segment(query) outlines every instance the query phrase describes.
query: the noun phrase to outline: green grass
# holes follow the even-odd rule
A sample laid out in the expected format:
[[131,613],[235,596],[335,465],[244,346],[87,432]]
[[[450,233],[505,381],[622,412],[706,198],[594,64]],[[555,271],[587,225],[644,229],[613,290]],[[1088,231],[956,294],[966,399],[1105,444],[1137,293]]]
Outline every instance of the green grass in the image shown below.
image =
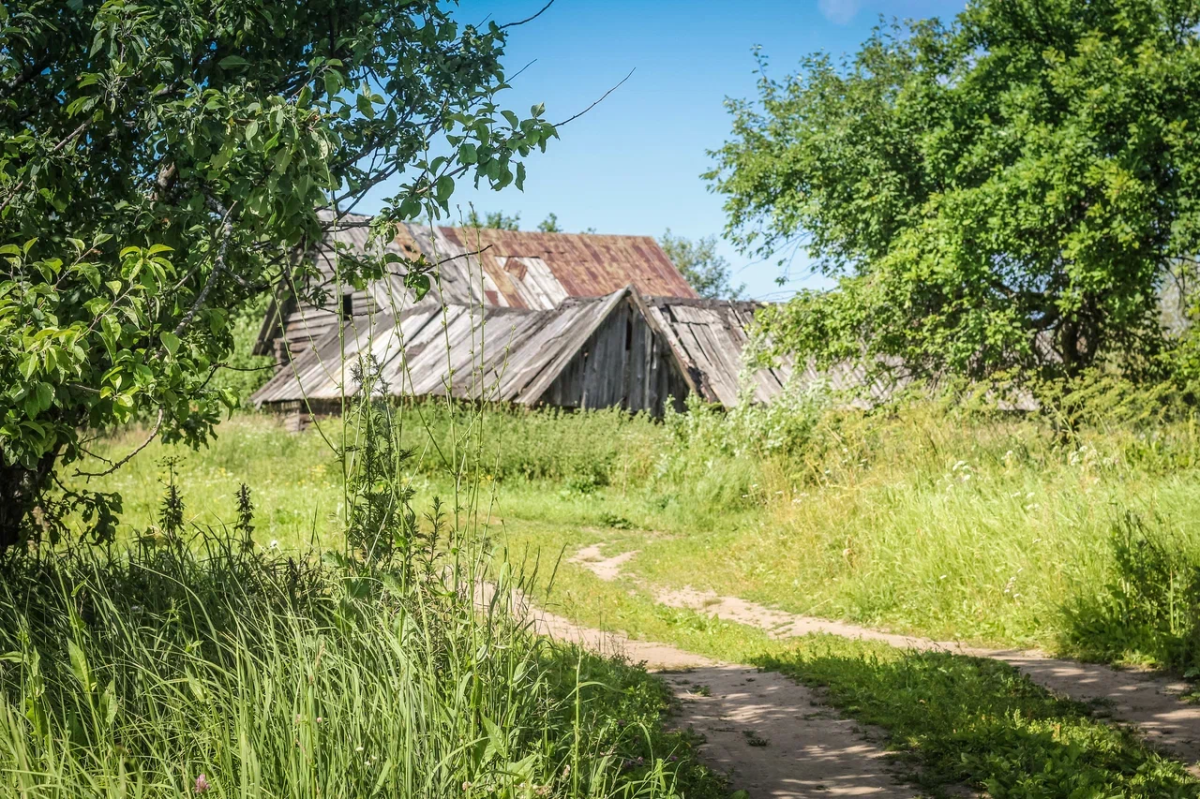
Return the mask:
[[[657,424],[611,412],[568,414],[452,411],[433,403],[416,406],[422,418],[404,430],[404,443],[414,451],[412,484],[421,499],[455,492],[454,471],[443,455],[470,439],[481,490],[478,505],[484,527],[518,546],[576,547],[606,541],[611,551],[641,550],[625,569],[647,583],[669,588],[686,584],[786,609],[910,633],[1003,646],[1032,646],[1108,660],[1190,667],[1192,655],[1152,643],[1152,636],[1097,641],[1097,618],[1123,580],[1116,545],[1126,513],[1135,513],[1151,539],[1169,540],[1180,570],[1200,562],[1200,429],[1193,418],[1151,423],[1104,414],[1066,438],[1045,418],[983,415],[929,400],[900,405],[885,415],[832,410],[807,400],[783,412],[751,410],[726,416],[700,410]],[[231,516],[236,488],[244,480],[254,492],[261,540],[287,547],[335,541],[345,515],[340,469],[317,433],[287,434],[268,417],[250,415],[223,424],[209,449],[185,454],[177,469],[189,518],[208,525]],[[160,457],[177,449],[153,444],[118,474],[91,485],[124,494],[126,522],[134,528],[150,524],[163,491]],[[137,430],[92,443],[102,455],[122,455],[140,442]],[[326,433],[337,440],[339,426],[327,420]]]
[[[1133,734],[1094,716],[1091,707],[1052,696],[1005,663],[944,653],[909,652],[878,643],[819,636],[782,640],[768,638],[763,631],[689,610],[665,608],[629,577],[606,583],[578,564],[562,563],[551,586],[544,575],[532,589],[542,602],[589,625],[621,629],[634,637],[658,641],[729,662],[751,663],[823,689],[825,700],[857,721],[883,728],[889,735],[887,746],[901,754],[905,777],[934,796],[964,784],[994,797],[1048,798],[1111,797],[1200,797],[1200,784],[1178,763],[1147,748]],[[551,524],[528,531],[548,546],[562,543]],[[639,534],[623,531],[614,550],[631,545]],[[607,537],[603,531],[594,531],[590,542]]]
[[1200,783],[1185,772],[1183,766],[1146,750],[1133,733],[1112,727],[1092,717],[1091,708],[1053,697],[1007,664],[943,653],[903,651],[876,644],[825,637],[809,637],[784,656],[757,658],[759,665],[826,689],[827,701],[860,721],[887,729],[891,747],[904,754],[911,779],[930,790],[961,783],[983,791],[995,799],[1047,797],[1200,797]]
[[190,548],[140,547],[117,554],[63,554],[7,562],[0,589],[0,795],[38,797],[179,796],[199,792],[218,797],[440,796],[703,797],[720,795],[720,782],[695,761],[689,736],[664,732],[660,722],[670,697],[662,683],[636,668],[535,637],[506,601],[505,582],[485,610],[472,601],[480,560],[449,556],[416,576],[337,567],[258,554],[238,540],[207,536]]
[[[887,728],[922,783],[933,789],[963,781],[999,796],[1196,796],[1196,785],[1180,769],[1075,705],[1052,698],[1005,665],[943,655],[916,655],[865,643],[822,639],[772,640],[758,630],[657,604],[655,590],[688,585],[783,608],[908,632],[1006,646],[1036,646],[1102,660],[1160,664],[1182,669],[1197,665],[1200,545],[1200,436],[1194,418],[1150,419],[1109,404],[1108,410],[1075,413],[1065,434],[1062,418],[989,414],[932,399],[899,404],[882,414],[832,409],[813,396],[779,406],[721,414],[698,409],[659,424],[610,412],[570,414],[455,410],[433,404],[417,405],[421,420],[404,431],[417,506],[465,492],[447,452],[464,452],[479,483],[466,487],[481,537],[513,561],[543,564],[530,590],[540,603],[590,625],[610,628],[728,661],[757,663],[828,688],[831,701],[852,716]],[[241,416],[221,426],[219,440],[175,466],[189,518],[200,524],[232,516],[234,491],[243,480],[255,490],[260,541],[289,551],[313,543],[336,546],[345,524],[341,473],[317,432],[286,434],[269,417]],[[125,494],[128,535],[151,522],[162,497],[164,473],[157,460],[178,450],[153,444],[136,462],[99,486]],[[558,557],[595,543],[608,555],[638,550],[614,582]],[[121,455],[141,441],[136,430],[93,443],[104,454]],[[324,433],[337,441],[340,427],[327,421]]]

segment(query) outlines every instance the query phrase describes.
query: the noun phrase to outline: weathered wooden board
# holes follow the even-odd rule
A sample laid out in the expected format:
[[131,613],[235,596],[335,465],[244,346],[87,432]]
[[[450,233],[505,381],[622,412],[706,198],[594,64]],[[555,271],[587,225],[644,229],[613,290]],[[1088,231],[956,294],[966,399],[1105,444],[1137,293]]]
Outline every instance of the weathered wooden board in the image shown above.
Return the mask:
[[394,394],[409,396],[452,396],[469,399],[576,408],[616,407],[660,415],[667,404],[682,409],[687,392],[696,390],[706,399],[731,407],[739,401],[741,380],[749,380],[752,402],[767,402],[781,390],[791,371],[788,367],[747,371],[741,363],[754,304],[665,298],[643,299],[632,286],[603,297],[587,299],[569,298],[550,310],[474,305],[444,305],[430,298],[398,313],[376,313],[336,324],[254,395],[258,405],[333,399],[358,392],[353,369],[370,355],[380,367],[383,380]]

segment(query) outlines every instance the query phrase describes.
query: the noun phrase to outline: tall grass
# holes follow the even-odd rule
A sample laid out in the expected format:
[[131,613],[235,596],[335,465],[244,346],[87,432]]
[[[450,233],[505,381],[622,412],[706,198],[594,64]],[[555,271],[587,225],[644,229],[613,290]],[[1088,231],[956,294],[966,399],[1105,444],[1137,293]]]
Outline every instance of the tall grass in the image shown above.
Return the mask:
[[[546,542],[541,522],[566,530],[562,543],[607,528],[670,532],[629,544],[642,553],[624,568],[649,584],[669,587],[684,583],[804,612],[923,634],[1011,646],[1038,646],[1088,657],[1191,667],[1197,659],[1156,635],[1098,637],[1128,577],[1118,541],[1128,514],[1174,559],[1165,573],[1183,574],[1200,562],[1200,427],[1195,416],[1163,393],[1099,379],[1046,398],[1041,413],[998,412],[990,396],[965,392],[916,395],[873,410],[856,409],[818,391],[797,393],[767,408],[748,406],[726,413],[693,403],[687,414],[669,414],[661,423],[616,412],[511,411],[428,404],[415,407],[425,422],[403,432],[417,497],[448,489],[454,474],[437,453],[472,424],[489,430],[477,449],[478,476],[488,495],[481,511],[491,524],[533,547]],[[212,449],[187,456],[177,468],[192,497],[188,518],[231,517],[237,475],[244,474],[260,495],[260,537],[296,544],[341,528],[342,486],[316,436],[286,434],[268,417],[243,416],[223,425]],[[168,449],[151,447],[148,458],[103,486],[125,493],[128,519],[152,516],[161,488],[154,460]],[[1173,636],[1193,624],[1193,603],[1179,600]],[[135,437],[95,443],[102,452],[121,454]]]
[[663,687],[642,671],[535,637],[509,598],[517,584],[502,581],[485,607],[476,600],[481,564],[461,553],[415,579],[384,571],[358,570],[260,554],[239,539],[206,537],[192,545],[139,546],[125,552],[81,553],[17,559],[4,565],[0,601],[0,795],[38,797],[180,796],[186,794],[237,797],[646,796],[705,795],[716,783],[692,762],[687,738],[662,734],[657,717],[667,704]]

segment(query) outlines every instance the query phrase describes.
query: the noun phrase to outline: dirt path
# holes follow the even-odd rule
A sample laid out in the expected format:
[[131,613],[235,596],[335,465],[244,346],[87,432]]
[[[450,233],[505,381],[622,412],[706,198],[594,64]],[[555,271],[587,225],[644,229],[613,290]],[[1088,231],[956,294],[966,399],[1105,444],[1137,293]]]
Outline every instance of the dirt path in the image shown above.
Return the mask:
[[748,791],[752,799],[820,799],[826,797],[871,797],[875,799],[910,799],[920,794],[898,783],[880,741],[884,735],[878,730],[865,730],[822,704],[811,690],[776,673],[721,663],[666,645],[637,641],[579,625],[538,608],[529,608],[537,632],[606,654],[622,654],[662,672],[683,707],[675,722],[682,728],[692,727],[707,739],[700,752],[710,766],[729,774],[732,788]]
[[1107,666],[1053,658],[1039,651],[985,649],[915,637],[885,633],[850,624],[785,613],[736,598],[685,590],[658,593],[658,601],[671,606],[688,608],[765,630],[775,638],[824,633],[850,638],[881,641],[897,647],[928,651],[944,651],[1007,662],[1053,693],[1079,701],[1104,703],[1103,710],[1116,720],[1137,727],[1148,742],[1182,760],[1194,774],[1200,774],[1200,705],[1184,703],[1179,696],[1188,689],[1187,683],[1147,673],[1121,670]]
[[[1182,760],[1193,774],[1200,776],[1200,705],[1184,703],[1179,696],[1189,689],[1186,683],[1157,675],[1053,658],[1040,651],[982,649],[951,642],[886,633],[851,624],[783,612],[734,597],[722,597],[713,593],[685,589],[655,592],[656,600],[671,607],[687,608],[764,630],[772,636],[782,638],[818,633],[883,642],[898,647],[926,651],[937,650],[1007,662],[1053,693],[1079,701],[1102,703],[1114,720],[1137,727],[1148,742]],[[577,561],[604,579],[612,580],[618,578],[620,566],[634,556],[622,554],[602,560],[601,547],[591,547],[576,554]]]
[[918,797],[916,790],[899,785],[886,755],[877,742],[884,736],[877,730],[866,731],[820,703],[811,691],[779,674],[738,666],[719,666],[696,669],[684,674],[664,675],[684,704],[679,723],[706,736],[702,753],[711,766],[730,774],[733,788],[746,790],[752,798],[841,797]]

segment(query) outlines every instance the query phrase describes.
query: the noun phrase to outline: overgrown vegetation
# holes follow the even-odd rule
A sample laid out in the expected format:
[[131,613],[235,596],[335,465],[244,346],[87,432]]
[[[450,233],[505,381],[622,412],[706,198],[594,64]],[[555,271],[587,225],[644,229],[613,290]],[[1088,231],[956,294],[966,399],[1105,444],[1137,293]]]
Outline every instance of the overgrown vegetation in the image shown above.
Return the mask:
[[597,657],[537,636],[524,613],[525,576],[489,545],[476,513],[488,485],[479,478],[479,416],[464,409],[443,441],[448,511],[436,494],[417,499],[402,434],[410,409],[391,404],[374,363],[369,358],[354,369],[361,391],[339,426],[311,435],[308,449],[335,465],[337,509],[325,547],[301,549],[253,539],[271,530],[254,513],[268,503],[243,483],[230,495],[232,531],[195,523],[182,457],[170,452],[160,459],[147,526],[126,536],[117,548],[46,548],[11,554],[0,566],[0,792],[64,797],[125,795],[320,796],[676,797],[720,795],[722,782],[696,763],[689,735],[665,733],[661,721],[670,697],[666,687],[637,666]]
[[0,794],[55,797],[160,796],[501,796],[715,796],[720,784],[694,763],[688,737],[662,733],[659,717],[668,704],[664,686],[639,669],[537,638],[509,599],[519,583],[502,579],[486,606],[476,596],[482,572],[477,550],[427,554],[435,568],[406,577],[402,572],[363,570],[268,552],[239,536],[146,540],[128,550],[82,551],[6,562],[0,587]]
[[[708,589],[791,610],[927,635],[1011,646],[1035,646],[1102,659],[1192,668],[1197,613],[1190,575],[1200,560],[1199,426],[1185,406],[1158,390],[1146,391],[1120,381],[1092,377],[1063,397],[1048,391],[1042,412],[996,412],[989,396],[964,393],[915,396],[874,412],[846,407],[819,390],[792,393],[769,407],[746,407],[726,413],[697,406],[660,424],[614,411],[580,413],[475,411],[427,402],[410,407],[402,436],[418,500],[452,487],[455,473],[444,453],[468,435],[476,446],[482,490],[478,517],[493,538],[549,554],[594,543],[640,553],[622,568],[651,586]],[[339,528],[342,478],[315,431],[287,434],[269,417],[243,416],[224,426],[210,449],[187,457],[175,468],[193,496],[197,522],[231,518],[239,474],[257,488],[261,535],[289,547],[333,538]],[[108,479],[102,488],[123,491],[130,523],[142,528],[158,507],[161,448],[151,447],[147,459]],[[1132,583],[1130,562],[1112,543],[1129,518],[1169,564],[1142,569]],[[137,433],[95,444],[102,452],[123,450]],[[324,420],[325,434],[338,436],[339,422]],[[1131,617],[1125,605],[1159,608]],[[1120,600],[1122,584],[1134,593]]]

